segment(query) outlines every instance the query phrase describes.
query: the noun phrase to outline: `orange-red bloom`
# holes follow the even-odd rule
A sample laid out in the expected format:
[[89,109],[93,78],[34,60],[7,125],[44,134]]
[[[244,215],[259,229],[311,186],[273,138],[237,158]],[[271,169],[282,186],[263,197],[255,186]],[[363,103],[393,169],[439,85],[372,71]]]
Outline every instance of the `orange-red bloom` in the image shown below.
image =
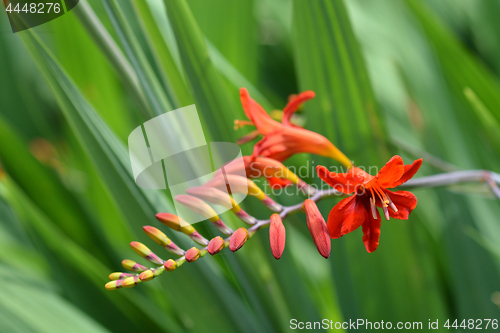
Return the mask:
[[[319,134],[291,124],[290,119],[301,104],[315,96],[314,91],[306,91],[299,94],[290,101],[283,110],[283,115],[281,123],[272,119],[260,105],[250,97],[246,88],[240,88],[240,97],[244,111],[250,122],[240,121],[235,122],[238,125],[252,125],[256,126],[258,133],[264,136],[254,147],[254,156],[263,156],[272,158],[279,161],[283,161],[294,154],[301,153],[310,153],[333,158],[337,160],[346,166],[352,166],[352,162],[326,138]],[[255,133],[249,137],[253,138]]]
[[422,159],[418,159],[410,165],[404,165],[401,157],[396,155],[383,167],[377,175],[373,176],[358,168],[354,167],[347,173],[334,173],[322,166],[317,166],[318,176],[324,181],[337,190],[347,194],[355,193],[356,194],[340,201],[329,213],[327,227],[331,238],[338,238],[357,229],[362,226],[364,243],[367,251],[371,253],[377,249],[379,243],[381,219],[377,207],[381,207],[387,220],[391,217],[404,220],[408,219],[409,214],[417,206],[417,199],[411,192],[403,191],[392,192],[386,189],[397,187],[412,178],[419,169],[422,163]]

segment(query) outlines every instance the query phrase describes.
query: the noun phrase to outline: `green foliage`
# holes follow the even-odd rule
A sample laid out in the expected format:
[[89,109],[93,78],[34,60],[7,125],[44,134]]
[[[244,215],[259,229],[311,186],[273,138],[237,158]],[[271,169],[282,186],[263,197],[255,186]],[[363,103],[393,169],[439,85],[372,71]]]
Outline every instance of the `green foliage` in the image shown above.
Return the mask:
[[[265,229],[257,233],[240,251],[198,261],[135,288],[105,291],[108,273],[123,270],[119,263],[124,257],[141,262],[127,244],[135,240],[143,242],[162,257],[167,258],[141,231],[142,224],[160,228],[180,246],[188,247],[189,241],[158,224],[153,215],[174,210],[167,191],[142,190],[132,179],[126,144],[129,132],[154,116],[195,102],[208,141],[233,141],[247,131],[233,132],[233,119],[244,119],[237,92],[242,85],[269,111],[286,104],[287,95],[311,88],[317,96],[304,107],[305,127],[325,135],[360,166],[380,166],[391,156],[398,153],[409,163],[418,151],[429,153],[458,168],[500,170],[500,109],[498,21],[499,8],[488,1],[466,2],[447,12],[450,0],[423,1],[259,0],[230,1],[140,0],[82,0],[73,11],[47,24],[16,34],[10,33],[6,15],[0,15],[0,103],[0,166],[5,172],[0,181],[0,325],[7,332],[251,332],[288,331],[290,318],[305,321],[365,319],[373,321],[423,321],[452,318],[496,318],[499,310],[490,297],[498,289],[500,241],[500,204],[488,196],[449,189],[421,189],[415,192],[420,203],[408,221],[393,220],[382,223],[381,245],[374,254],[365,253],[360,230],[332,242],[332,257],[326,261],[317,254],[301,213],[286,220],[288,241],[283,256],[278,262],[272,258]],[[296,156],[285,164],[299,166],[305,163],[337,165],[314,156]],[[268,214],[248,198],[244,209],[262,218]],[[440,164],[425,163],[419,175],[441,172]],[[331,198],[319,205],[324,216],[339,199]],[[198,227],[207,237],[215,234],[206,221]],[[43,137],[50,145],[34,145]],[[227,216],[228,224],[239,223]]]

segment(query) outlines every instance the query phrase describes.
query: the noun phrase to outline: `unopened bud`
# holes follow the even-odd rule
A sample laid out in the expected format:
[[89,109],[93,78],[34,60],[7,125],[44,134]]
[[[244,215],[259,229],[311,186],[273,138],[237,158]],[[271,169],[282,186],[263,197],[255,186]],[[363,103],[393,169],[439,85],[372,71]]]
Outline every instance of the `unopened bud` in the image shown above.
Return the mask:
[[108,290],[114,290],[118,289],[122,287],[122,284],[123,280],[113,280],[115,281],[111,281],[105,284],[105,288]]
[[152,270],[148,270],[144,272],[143,272],[139,275],[139,279],[144,282],[152,280],[155,276],[155,274]]
[[[157,243],[162,246],[170,252],[176,255],[180,256],[184,255],[184,251],[181,249],[174,243],[162,232],[158,229],[154,227],[150,226],[144,226],[143,229],[146,234]],[[199,234],[195,231],[193,234],[189,235],[190,237],[194,234],[198,235]],[[208,240],[206,243],[208,244]]]
[[227,235],[232,234],[232,229],[225,225],[223,221],[219,217],[213,208],[202,200],[196,197],[188,195],[177,195],[175,198],[178,202],[189,208],[194,212],[200,215],[209,220],[223,233]]
[[231,237],[229,242],[229,246],[230,250],[234,252],[240,249],[245,243],[249,237],[249,235],[248,230],[242,227],[238,229],[231,235]]
[[165,269],[170,272],[171,271],[175,270],[177,267],[177,262],[172,259],[168,259],[164,264]]
[[136,285],[141,282],[141,281],[138,276],[135,276],[131,277],[124,279],[121,285],[122,287],[127,288],[131,288],[135,286]]
[[220,205],[230,210],[238,216],[242,220],[246,223],[253,224],[258,220],[251,216],[241,209],[241,208],[230,195],[226,191],[222,191],[217,188],[213,187],[203,186],[198,187],[193,187],[186,190],[187,193],[194,196],[211,203]]
[[175,196],[175,200],[192,210],[194,212],[213,222],[218,221],[219,217],[218,215],[212,207],[202,200],[194,196],[182,194]]
[[122,266],[126,269],[131,271],[140,273],[148,269],[144,266],[136,262],[131,260],[126,259],[122,261]]
[[111,273],[109,276],[109,280],[113,281],[116,280],[125,279],[125,278],[133,276],[133,274],[118,272],[114,272],[116,273]]
[[281,217],[277,214],[273,214],[270,219],[270,223],[269,234],[271,251],[275,259],[280,259],[285,247],[286,233],[284,225],[283,225]]
[[158,229],[154,227],[150,226],[143,226],[143,229],[146,234],[157,243],[161,246],[165,247],[169,245],[172,241],[162,232]]
[[147,247],[143,244],[139,242],[131,242],[130,245],[133,250],[138,254],[147,260],[155,264],[159,265],[163,265],[163,260],[161,259]]
[[212,255],[214,255],[218,253],[225,247],[225,243],[223,238],[219,236],[215,237],[216,238],[211,239],[208,245],[208,252]]
[[194,232],[195,230],[192,226],[181,218],[176,215],[168,213],[158,213],[157,215],[156,213],[156,218],[161,222],[173,229],[177,231],[180,231],[185,234],[188,235]]
[[186,251],[185,256],[186,261],[191,262],[193,262],[197,260],[200,256],[200,252],[198,248],[194,247],[193,247]]
[[310,199],[306,199],[301,207],[305,211],[307,223],[308,228],[311,234],[316,247],[318,251],[323,257],[327,258],[330,256],[331,246],[331,242],[330,238],[325,221],[318,208],[315,202]]

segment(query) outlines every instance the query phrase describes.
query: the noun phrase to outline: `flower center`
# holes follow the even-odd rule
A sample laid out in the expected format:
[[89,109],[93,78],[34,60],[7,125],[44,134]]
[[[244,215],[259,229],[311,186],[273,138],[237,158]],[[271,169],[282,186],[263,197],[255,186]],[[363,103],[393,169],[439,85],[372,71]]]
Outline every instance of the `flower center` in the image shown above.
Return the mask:
[[374,219],[377,219],[376,208],[376,202],[377,196],[380,201],[382,205],[382,207],[386,220],[389,220],[389,214],[388,207],[390,207],[393,212],[397,214],[398,210],[388,195],[386,195],[381,187],[374,181],[367,189],[369,189],[371,194],[370,200],[371,212]]

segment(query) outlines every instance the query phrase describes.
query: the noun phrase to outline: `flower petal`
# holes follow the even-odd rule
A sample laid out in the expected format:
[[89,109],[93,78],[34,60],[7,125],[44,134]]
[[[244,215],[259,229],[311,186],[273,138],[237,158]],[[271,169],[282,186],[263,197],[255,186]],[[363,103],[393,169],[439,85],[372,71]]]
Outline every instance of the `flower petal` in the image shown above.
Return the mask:
[[276,190],[288,187],[294,184],[289,180],[287,179],[283,179],[275,177],[266,177],[267,180],[272,189],[276,189]]
[[316,168],[316,172],[321,179],[335,189],[343,193],[348,194],[353,193],[357,189],[356,186],[361,185],[365,179],[365,176],[370,176],[360,169],[355,167],[350,169],[347,173],[340,173],[330,172],[325,166],[318,165]]
[[412,193],[407,191],[398,191],[394,192],[385,190],[384,193],[389,196],[392,201],[398,210],[398,213],[394,213],[389,207],[389,213],[390,217],[403,220],[407,220],[411,211],[415,208],[417,204],[417,200],[416,196]]
[[315,97],[315,93],[312,91],[305,91],[296,96],[291,100],[288,103],[283,110],[282,123],[282,124],[287,125],[291,125],[290,120],[291,116],[295,113],[300,105],[308,100],[309,100]]
[[399,180],[402,176],[404,172],[404,165],[403,160],[399,155],[395,155],[388,161],[384,167],[382,167],[377,175],[377,184],[383,188],[392,187],[392,184]]
[[328,218],[327,227],[331,238],[338,238],[358,228],[363,223],[366,218],[366,209],[362,203],[357,200],[362,200],[362,197],[354,195],[340,201],[338,204],[333,207],[329,214]]
[[422,163],[422,158],[421,158],[417,160],[416,160],[410,165],[405,165],[404,168],[404,172],[401,178],[393,184],[392,185],[391,187],[395,187],[400,185],[404,183],[413,177],[419,169]]
[[379,245],[380,233],[381,219],[378,210],[376,210],[377,219],[374,219],[372,215],[365,210],[366,219],[362,225],[363,237],[363,241],[367,252],[371,253],[375,251]]
[[246,88],[240,88],[240,99],[245,113],[249,120],[253,122],[257,128],[260,133],[264,135],[272,131],[279,129],[282,125],[278,122],[272,119],[262,107],[254,100],[250,96]]

